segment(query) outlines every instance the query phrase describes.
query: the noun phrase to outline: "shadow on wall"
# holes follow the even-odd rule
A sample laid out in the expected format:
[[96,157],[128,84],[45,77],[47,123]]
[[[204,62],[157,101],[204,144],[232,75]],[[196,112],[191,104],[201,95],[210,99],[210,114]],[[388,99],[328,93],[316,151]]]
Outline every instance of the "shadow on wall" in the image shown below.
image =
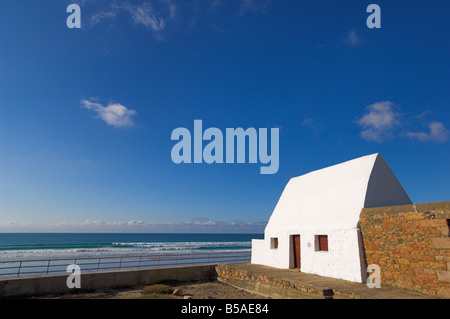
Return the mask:
[[365,251],[363,238],[360,226],[360,222],[358,221],[357,225],[358,233],[358,244],[360,256],[361,256],[360,261],[361,270],[362,278],[362,282],[365,283],[367,282],[367,279],[369,275],[367,271],[367,260]]

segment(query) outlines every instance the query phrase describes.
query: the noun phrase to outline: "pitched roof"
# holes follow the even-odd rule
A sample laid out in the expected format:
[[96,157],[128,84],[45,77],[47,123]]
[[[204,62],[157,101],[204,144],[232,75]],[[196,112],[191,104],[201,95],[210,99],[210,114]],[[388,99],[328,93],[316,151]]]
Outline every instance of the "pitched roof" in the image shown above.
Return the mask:
[[349,229],[357,227],[362,208],[394,205],[412,204],[410,199],[381,155],[376,153],[308,173],[291,179],[286,186],[266,227],[266,232],[277,231],[288,231],[340,229]]

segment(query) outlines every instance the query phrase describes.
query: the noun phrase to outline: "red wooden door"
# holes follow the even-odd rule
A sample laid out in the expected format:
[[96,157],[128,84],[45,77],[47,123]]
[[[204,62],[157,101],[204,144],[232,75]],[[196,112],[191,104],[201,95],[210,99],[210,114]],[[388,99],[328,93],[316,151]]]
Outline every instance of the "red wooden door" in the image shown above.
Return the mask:
[[294,235],[293,238],[293,248],[294,264],[294,268],[300,268],[301,263],[300,252],[300,235]]

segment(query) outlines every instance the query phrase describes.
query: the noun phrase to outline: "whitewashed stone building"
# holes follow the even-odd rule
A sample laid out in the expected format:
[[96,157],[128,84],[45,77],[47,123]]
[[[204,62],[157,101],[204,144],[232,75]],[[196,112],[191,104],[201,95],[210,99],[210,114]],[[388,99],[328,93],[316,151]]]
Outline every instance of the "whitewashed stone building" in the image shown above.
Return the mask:
[[366,282],[366,269],[359,226],[360,211],[364,208],[412,204],[410,199],[381,155],[373,154],[322,169],[291,179],[285,188],[265,228],[264,239],[253,240],[251,262],[282,269],[297,268],[302,272],[316,274],[356,282]]

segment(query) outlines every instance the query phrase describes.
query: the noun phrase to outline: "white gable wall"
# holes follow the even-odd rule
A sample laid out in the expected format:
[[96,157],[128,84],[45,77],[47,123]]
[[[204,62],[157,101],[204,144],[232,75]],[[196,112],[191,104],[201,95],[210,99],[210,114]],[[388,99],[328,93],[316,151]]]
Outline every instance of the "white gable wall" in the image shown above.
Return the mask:
[[[266,227],[264,240],[254,240],[252,246],[252,263],[287,269],[293,266],[291,235],[301,234],[301,271],[326,276],[358,282],[363,282],[366,276],[358,227],[359,215],[362,209],[368,204],[377,206],[409,204],[410,200],[380,154],[373,154],[291,179],[284,190]],[[328,235],[328,252],[316,251],[315,235]],[[270,237],[278,238],[279,245],[278,249],[270,249]]]
[[411,200],[386,162],[381,155],[378,155],[371,174],[367,191],[364,208],[380,207],[411,204]]

